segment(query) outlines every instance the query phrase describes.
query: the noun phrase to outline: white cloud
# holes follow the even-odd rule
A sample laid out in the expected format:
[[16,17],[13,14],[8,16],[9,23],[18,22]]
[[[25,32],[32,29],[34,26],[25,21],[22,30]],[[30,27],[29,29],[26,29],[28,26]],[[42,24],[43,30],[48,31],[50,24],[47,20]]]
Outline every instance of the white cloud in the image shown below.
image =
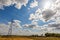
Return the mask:
[[[38,33],[55,32],[56,33],[57,31],[59,32],[58,29],[60,29],[60,6],[59,5],[60,5],[60,0],[50,0],[50,1],[52,1],[52,3],[48,9],[44,9],[42,8],[42,10],[39,8],[35,11],[35,13],[30,14],[29,20],[31,20],[33,22],[30,25],[31,25],[35,23],[35,25],[34,24],[32,28],[33,28],[33,31],[35,29],[35,30],[39,30],[39,32]],[[41,27],[41,26],[38,26],[38,22],[37,21],[41,20],[45,22],[52,20],[52,21],[56,21],[54,23],[52,22],[50,24],[46,24],[46,26],[44,25]],[[31,27],[27,23],[28,27]],[[56,30],[56,32],[54,30]],[[41,32],[41,31],[43,31]],[[48,1],[49,1],[49,0]]]
[[40,16],[41,17],[40,13],[41,15],[41,10],[38,8],[35,13],[30,14],[29,20],[39,20]]
[[43,10],[42,15],[45,20],[46,21],[52,18],[56,13],[57,12],[52,11],[54,10],[48,9],[44,11]]
[[[42,8],[42,10],[40,8],[35,11],[35,13],[30,14],[30,17],[29,20],[31,20],[32,21],[32,23],[35,23],[35,25],[38,25],[38,22],[36,22],[42,20],[43,22],[51,21],[51,20],[56,22],[51,22],[51,23],[46,25],[46,27],[44,26],[41,27],[42,26],[34,27],[34,29],[36,29],[36,30],[42,30],[43,31],[44,30],[45,34],[46,32],[54,32],[57,33],[54,30],[58,29],[57,30],[60,29],[60,0],[50,0],[50,1],[52,1],[52,4],[50,4],[50,7],[48,9],[44,9]],[[49,1],[49,0],[48,0]],[[38,12],[37,12],[38,11]],[[41,32],[41,31],[40,32]]]
[[[35,28],[36,27],[37,29],[37,26],[33,24],[27,24],[23,26],[22,27],[20,23],[22,23],[18,20],[13,20],[12,23],[13,21],[12,28],[12,35],[24,35],[29,36],[30,35],[39,34],[40,36],[40,32],[36,32],[32,30],[35,30],[33,28]],[[11,22],[7,22],[9,23],[7,24],[2,23],[4,24],[0,24],[0,35],[7,35],[8,34]],[[31,30],[28,28],[32,28],[33,29]],[[24,26],[24,30],[23,28]],[[28,29],[26,29],[27,27]],[[25,27],[26,27],[26,28],[25,29]]]
[[[28,32],[30,32],[34,35],[35,34],[39,35],[44,34],[48,32],[50,33],[51,31],[53,33],[54,30],[58,28],[59,27],[55,28],[57,27],[52,27],[47,24],[42,26],[40,26],[36,24],[35,25],[31,24],[25,24],[24,27],[26,28],[30,28],[28,29],[33,28]],[[35,31],[31,31],[34,30],[35,30]],[[36,30],[37,30],[38,31],[36,31]],[[56,32],[55,31],[55,33],[56,33]]]
[[[9,23],[7,24],[2,23],[4,24],[0,24],[0,35],[7,35],[11,24],[11,22],[7,22]],[[15,34],[17,35],[17,33],[20,34],[18,33],[19,31],[20,28],[22,28],[21,24],[20,26],[20,21],[18,20],[13,20],[12,27],[13,30],[12,31],[13,36]],[[17,30],[18,30],[17,32],[16,30]],[[16,32],[16,33],[15,33],[15,32]]]
[[22,26],[25,28],[31,28],[34,29],[32,28],[37,27],[37,25],[31,24],[26,24]]
[[[58,0],[57,1],[56,0],[53,2],[53,4],[50,9],[44,9],[42,10],[39,8],[35,12],[35,13],[30,14],[30,17],[29,20],[32,20],[32,23],[31,24],[25,24],[25,25],[23,25],[23,27],[25,27],[25,28],[32,28],[32,30],[29,30],[29,29],[24,29],[22,30],[22,26],[20,25],[20,21],[19,20],[14,20],[12,27],[13,26],[13,33],[14,35],[26,35],[29,34],[30,36],[31,34],[40,34],[40,33],[53,32],[56,29],[60,28],[60,9],[59,9],[60,7],[59,5],[60,5],[60,1]],[[3,4],[4,6],[9,6],[13,4],[16,4],[15,6],[16,8],[20,9],[22,5],[26,6],[27,3],[28,3],[28,1],[26,2],[26,0],[13,0],[11,1],[11,0],[9,0],[9,3],[8,0],[5,0],[5,1],[4,0],[0,0],[0,9],[2,7],[3,10]],[[10,24],[11,22],[9,22],[9,25],[6,25],[6,24],[0,24],[0,34],[7,34],[10,26]],[[56,22],[53,24],[53,23],[42,26],[38,26],[38,24],[37,21],[42,20],[42,21],[48,21],[48,20],[52,20]],[[40,30],[37,32],[32,31],[32,30]],[[5,2],[5,1],[7,1]],[[36,2],[36,1],[35,1]],[[7,2],[7,3],[6,2]],[[4,30],[5,30],[5,31]]]
[[16,4],[15,7],[19,9],[22,7],[23,4],[25,7],[28,2],[28,0],[0,0],[0,9],[3,9],[4,6],[10,6]]
[[21,8],[21,3],[17,3],[15,7],[19,9]]
[[57,22],[48,24],[49,27],[55,27],[55,29],[60,29],[60,23],[55,23]]
[[[8,35],[9,30],[10,26],[11,25],[4,24],[0,24],[0,35]],[[26,30],[21,30],[20,26],[18,25],[20,27],[16,27],[16,23],[14,27],[12,24],[12,35],[24,35],[19,33],[22,33]]]
[[[33,24],[26,24],[22,26],[21,25],[20,23],[22,23],[18,20],[13,20],[12,29],[12,35],[26,35],[26,36],[38,34],[37,35],[45,34],[47,32],[52,32],[53,30],[59,28],[57,27],[52,27],[49,25],[40,26],[36,24],[31,23]],[[11,22],[8,23],[10,24],[0,24],[0,35],[7,35],[8,33],[8,31],[10,27]],[[23,28],[24,26],[24,30]],[[30,28],[31,28],[31,29],[30,30]],[[37,30],[37,31],[36,32],[36,30]]]
[[38,6],[38,2],[35,0],[33,0],[35,1],[30,3],[30,8],[34,8],[34,7]]
[[51,23],[47,24],[47,28],[49,33],[60,33],[60,23],[52,22],[54,23]]
[[[57,21],[60,20],[59,17],[60,19],[60,5],[59,7],[60,3],[60,0],[49,0],[47,1],[52,1],[52,3],[48,9],[46,9],[42,8],[42,11],[39,7],[40,11],[41,12],[38,12],[34,11],[36,12],[31,14],[29,19],[32,20],[41,20],[45,22],[50,21],[51,20],[59,22]],[[43,0],[42,3],[44,2]],[[45,1],[46,1],[47,0],[45,0]],[[38,10],[38,9],[37,8],[37,10]]]
[[35,19],[35,15],[32,13],[31,15],[30,13],[30,17],[29,20],[34,20]]
[[8,31],[8,27],[9,28],[7,24],[0,24],[0,35],[6,35]]

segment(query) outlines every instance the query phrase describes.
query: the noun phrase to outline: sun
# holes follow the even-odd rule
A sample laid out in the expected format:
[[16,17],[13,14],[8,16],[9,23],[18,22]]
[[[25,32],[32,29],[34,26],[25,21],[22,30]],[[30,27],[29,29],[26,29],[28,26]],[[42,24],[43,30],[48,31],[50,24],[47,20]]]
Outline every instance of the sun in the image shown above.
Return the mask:
[[51,6],[51,2],[47,1],[44,3],[44,9],[49,9]]

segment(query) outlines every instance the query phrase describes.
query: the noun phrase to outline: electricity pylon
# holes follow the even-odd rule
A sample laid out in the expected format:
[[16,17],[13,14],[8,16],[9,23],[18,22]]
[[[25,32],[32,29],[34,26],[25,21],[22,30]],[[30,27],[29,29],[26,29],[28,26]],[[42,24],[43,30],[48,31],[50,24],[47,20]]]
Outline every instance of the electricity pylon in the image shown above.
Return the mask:
[[10,25],[10,27],[8,31],[8,35],[12,35],[12,26],[14,21],[13,20],[12,18]]
[[[14,18],[12,18],[9,30],[8,31],[8,35],[12,35],[12,26],[14,22],[14,20],[13,22]],[[19,19],[19,17],[16,13],[16,17],[18,17]]]

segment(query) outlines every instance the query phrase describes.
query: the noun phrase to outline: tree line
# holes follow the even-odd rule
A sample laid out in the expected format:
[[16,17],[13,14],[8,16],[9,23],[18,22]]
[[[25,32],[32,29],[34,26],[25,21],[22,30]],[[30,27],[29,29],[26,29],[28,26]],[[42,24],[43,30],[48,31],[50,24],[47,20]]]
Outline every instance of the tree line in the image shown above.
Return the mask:
[[0,37],[60,37],[60,34],[56,33],[45,33],[45,35],[41,34],[42,35],[35,35],[25,36],[23,35],[24,36],[18,35],[0,35]]
[[48,37],[60,37],[60,34],[56,33],[46,33],[45,36]]

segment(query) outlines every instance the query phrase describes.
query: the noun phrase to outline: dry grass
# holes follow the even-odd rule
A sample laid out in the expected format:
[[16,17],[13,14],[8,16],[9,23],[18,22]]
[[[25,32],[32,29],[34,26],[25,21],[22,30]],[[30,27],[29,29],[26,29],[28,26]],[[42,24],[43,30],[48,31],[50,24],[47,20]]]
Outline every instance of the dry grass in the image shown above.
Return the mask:
[[4,38],[0,38],[0,40],[60,40],[60,38],[58,37],[2,37]]

